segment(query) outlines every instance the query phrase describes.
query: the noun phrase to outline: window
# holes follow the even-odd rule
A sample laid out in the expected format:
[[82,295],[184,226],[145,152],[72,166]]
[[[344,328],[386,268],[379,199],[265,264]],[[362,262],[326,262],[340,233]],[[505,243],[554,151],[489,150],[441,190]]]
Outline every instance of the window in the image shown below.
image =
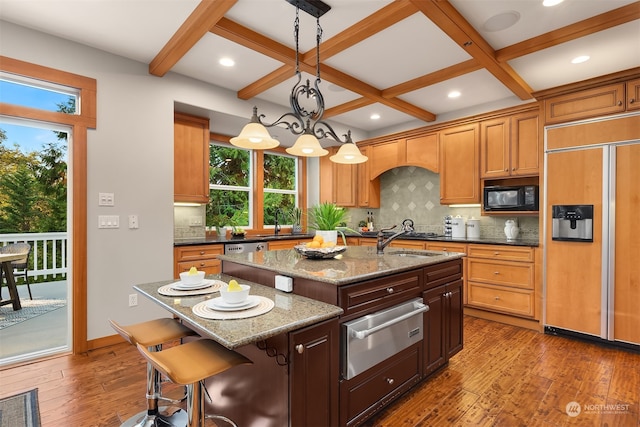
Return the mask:
[[210,143],[210,180],[210,200],[206,210],[206,225],[210,227],[220,227],[230,225],[252,227],[251,216],[252,172],[250,151]]
[[304,184],[300,177],[304,172],[304,165],[298,158],[275,151],[266,152],[259,150],[254,152],[222,143],[210,143],[210,200],[206,210],[206,223],[207,227],[239,226],[257,229],[274,227],[276,213],[278,213],[279,224],[291,224],[291,212],[296,207],[301,207],[304,196]]
[[285,215],[279,215],[279,224],[290,224],[288,215],[297,205],[297,163],[295,157],[284,155],[265,153],[263,157],[264,183],[263,192],[263,216],[265,225],[274,225],[276,212],[279,210]]
[[47,111],[60,112],[71,114],[77,114],[76,107],[78,96],[77,90],[67,87],[48,82],[36,82],[32,79],[6,73],[0,73],[0,92],[2,95],[2,102],[17,105],[34,108]]

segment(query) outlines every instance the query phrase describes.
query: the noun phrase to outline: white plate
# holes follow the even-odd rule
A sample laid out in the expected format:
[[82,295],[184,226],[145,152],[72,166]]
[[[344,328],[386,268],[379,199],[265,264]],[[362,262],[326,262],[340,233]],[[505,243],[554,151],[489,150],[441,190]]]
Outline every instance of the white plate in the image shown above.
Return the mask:
[[214,298],[207,302],[207,307],[214,310],[221,311],[233,311],[244,310],[255,307],[260,303],[260,298],[256,297],[258,296],[249,295],[247,299],[244,303],[236,304],[230,304],[223,301],[222,297]]
[[192,285],[187,285],[181,282],[178,282],[171,286],[172,289],[181,290],[193,290],[202,289],[211,286],[214,282],[211,280],[204,279],[203,281],[198,284]]

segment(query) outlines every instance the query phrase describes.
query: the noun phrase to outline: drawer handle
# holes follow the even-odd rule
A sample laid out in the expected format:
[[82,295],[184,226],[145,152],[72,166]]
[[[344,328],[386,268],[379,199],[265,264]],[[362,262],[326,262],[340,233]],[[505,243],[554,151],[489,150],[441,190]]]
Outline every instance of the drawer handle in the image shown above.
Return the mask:
[[500,252],[499,251],[495,251],[494,254],[495,255],[500,255]]
[[204,267],[205,265],[204,261],[203,263],[202,261],[200,264],[201,267]]
[[497,296],[495,298],[496,301],[500,300],[500,298],[501,297]]
[[303,354],[304,350],[304,345],[300,344],[299,344],[295,346],[296,351],[300,354]]
[[200,251],[200,255],[204,255],[205,253],[205,251]]
[[494,275],[499,275],[500,274],[499,271],[494,271]]
[[389,385],[393,385],[395,381],[394,380],[393,378],[386,378],[385,380]]
[[394,288],[390,287],[386,289],[388,294],[390,294],[394,293]]

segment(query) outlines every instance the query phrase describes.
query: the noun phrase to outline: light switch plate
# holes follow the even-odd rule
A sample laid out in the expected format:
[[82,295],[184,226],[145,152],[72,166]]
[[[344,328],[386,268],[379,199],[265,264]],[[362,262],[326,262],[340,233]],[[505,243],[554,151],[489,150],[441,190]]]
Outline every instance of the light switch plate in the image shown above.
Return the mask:
[[98,228],[103,229],[114,229],[119,228],[119,216],[117,215],[100,215],[98,218]]
[[99,193],[99,206],[114,206],[114,193]]
[[293,281],[291,277],[284,276],[280,275],[276,275],[275,278],[275,288],[285,292],[292,292],[293,288]]

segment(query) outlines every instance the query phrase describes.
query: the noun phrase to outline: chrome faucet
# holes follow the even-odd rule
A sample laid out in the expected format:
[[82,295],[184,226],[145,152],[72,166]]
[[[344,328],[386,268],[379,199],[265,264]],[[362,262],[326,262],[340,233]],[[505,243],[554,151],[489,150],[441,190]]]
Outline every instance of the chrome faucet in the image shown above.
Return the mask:
[[414,231],[414,224],[413,220],[409,219],[405,219],[402,223],[400,231],[392,235],[385,240],[384,239],[384,232],[393,230],[398,225],[395,225],[389,228],[379,230],[377,236],[377,243],[376,247],[378,256],[379,255],[383,254],[384,249],[390,242],[394,240],[400,236]]
[[279,223],[278,216],[279,212],[281,214],[283,213],[280,208],[277,208],[275,212],[274,227],[274,235],[277,236],[278,236],[281,229],[281,227]]

